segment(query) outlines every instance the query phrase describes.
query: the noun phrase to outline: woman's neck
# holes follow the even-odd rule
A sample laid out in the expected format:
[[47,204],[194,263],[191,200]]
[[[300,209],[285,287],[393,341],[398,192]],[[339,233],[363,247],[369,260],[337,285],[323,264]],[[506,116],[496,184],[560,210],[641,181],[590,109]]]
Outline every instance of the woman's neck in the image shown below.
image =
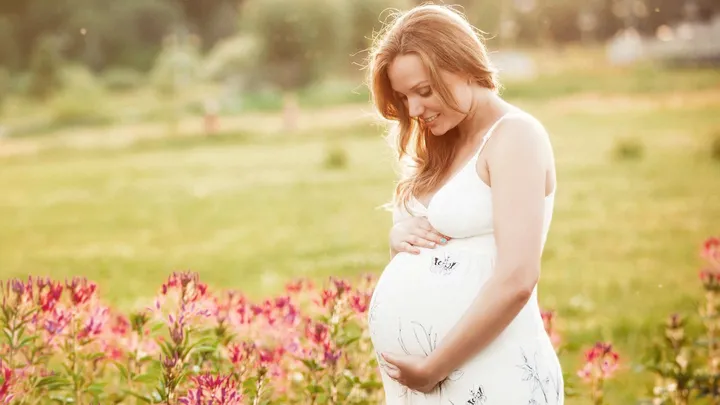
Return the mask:
[[495,93],[491,90],[480,86],[473,88],[473,100],[468,114],[464,120],[458,125],[459,134],[461,138],[460,143],[474,145],[482,138],[487,130],[503,115],[510,109],[510,106],[506,103]]

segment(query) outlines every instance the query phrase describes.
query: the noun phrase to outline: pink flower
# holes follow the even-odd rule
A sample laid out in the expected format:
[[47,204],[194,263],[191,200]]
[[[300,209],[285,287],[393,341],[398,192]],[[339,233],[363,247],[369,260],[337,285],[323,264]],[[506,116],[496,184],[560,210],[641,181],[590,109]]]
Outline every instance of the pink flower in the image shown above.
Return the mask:
[[242,395],[238,389],[236,381],[230,376],[215,376],[209,373],[205,373],[191,378],[194,386],[188,390],[187,395],[179,399],[179,402],[184,405],[242,405]]
[[89,281],[85,278],[73,277],[71,281],[66,281],[66,287],[70,291],[72,303],[76,305],[81,305],[89,301],[96,296],[97,285],[94,283]]
[[598,342],[590,349],[585,352],[585,359],[586,363],[578,372],[578,376],[586,382],[589,382],[611,378],[619,366],[619,355],[612,350],[612,345],[608,343]]
[[82,328],[78,333],[78,337],[82,339],[87,338],[93,338],[99,335],[103,332],[103,329],[106,324],[109,317],[108,314],[108,308],[103,307],[99,307],[94,309],[90,315],[89,319],[86,320]]
[[371,293],[363,292],[359,291],[355,291],[350,297],[350,306],[355,312],[359,314],[363,314],[367,312],[371,298]]
[[701,251],[701,257],[703,258],[710,264],[711,270],[717,273],[720,273],[720,238],[714,237],[709,237],[703,244]]
[[39,300],[39,304],[43,312],[48,312],[55,308],[55,307],[60,300],[62,294],[63,288],[62,284],[59,282],[51,281],[49,278],[43,279],[42,278],[37,280]]
[[555,315],[554,311],[548,310],[546,311],[541,311],[541,315],[546,333],[547,333],[550,338],[554,348],[557,349],[560,345],[561,339],[559,334],[555,330],[554,325]]
[[716,237],[709,237],[703,244],[701,255],[704,258],[708,259],[713,258],[717,259],[720,254],[720,238]]
[[715,289],[720,287],[720,273],[716,272],[711,269],[702,269],[698,275],[705,289]]
[[286,284],[285,290],[290,294],[297,294],[303,291],[308,291],[314,289],[314,285],[311,280],[307,279],[297,279]]
[[69,311],[59,308],[55,308],[45,316],[43,327],[48,336],[46,340],[48,344],[51,343],[55,337],[64,335],[66,333],[66,329],[72,320],[72,315]]
[[11,403],[15,396],[15,394],[13,391],[13,384],[16,380],[14,371],[8,367],[0,360],[0,377],[2,380],[0,386],[0,403],[5,404]]
[[311,342],[318,345],[321,345],[326,342],[329,338],[329,328],[325,323],[315,322],[307,318],[305,328],[305,335],[309,340]]
[[228,357],[231,363],[237,366],[247,362],[251,357],[255,351],[255,344],[249,341],[245,341],[241,343],[233,343],[229,345],[227,349],[228,353]]

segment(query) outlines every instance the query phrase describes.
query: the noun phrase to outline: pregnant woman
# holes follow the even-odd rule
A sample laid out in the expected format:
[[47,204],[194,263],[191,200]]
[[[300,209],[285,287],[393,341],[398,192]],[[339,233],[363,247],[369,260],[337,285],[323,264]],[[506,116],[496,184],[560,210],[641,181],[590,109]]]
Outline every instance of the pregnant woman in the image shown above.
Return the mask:
[[556,186],[554,158],[548,134],[536,118],[499,98],[495,70],[491,67],[481,38],[464,17],[448,7],[425,5],[399,15],[376,41],[369,67],[373,103],[382,117],[397,123],[392,133],[398,158],[404,169],[393,198],[392,259],[381,274],[371,301],[368,319],[372,340],[381,368],[387,404],[452,404],[491,405],[564,404],[562,369],[542,321],[537,299],[541,257],[551,220]]

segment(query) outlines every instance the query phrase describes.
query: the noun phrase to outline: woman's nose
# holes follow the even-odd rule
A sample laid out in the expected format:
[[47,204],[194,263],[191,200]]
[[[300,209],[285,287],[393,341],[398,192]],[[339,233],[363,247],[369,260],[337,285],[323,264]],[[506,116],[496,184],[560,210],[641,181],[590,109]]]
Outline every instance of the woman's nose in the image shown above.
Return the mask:
[[423,110],[422,103],[414,98],[409,98],[408,101],[408,107],[410,116],[416,118],[421,116],[423,112]]

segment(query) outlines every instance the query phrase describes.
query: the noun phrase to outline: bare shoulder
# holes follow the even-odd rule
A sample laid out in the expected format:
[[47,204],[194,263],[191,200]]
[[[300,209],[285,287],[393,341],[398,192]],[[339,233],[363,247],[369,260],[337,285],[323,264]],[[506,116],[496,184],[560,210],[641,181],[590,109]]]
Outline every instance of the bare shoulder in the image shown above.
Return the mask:
[[553,162],[553,153],[549,135],[545,128],[539,120],[529,114],[524,113],[513,113],[502,120],[495,129],[488,144],[489,152],[487,158],[489,165],[501,161],[506,163],[523,164],[542,163],[547,169]]

